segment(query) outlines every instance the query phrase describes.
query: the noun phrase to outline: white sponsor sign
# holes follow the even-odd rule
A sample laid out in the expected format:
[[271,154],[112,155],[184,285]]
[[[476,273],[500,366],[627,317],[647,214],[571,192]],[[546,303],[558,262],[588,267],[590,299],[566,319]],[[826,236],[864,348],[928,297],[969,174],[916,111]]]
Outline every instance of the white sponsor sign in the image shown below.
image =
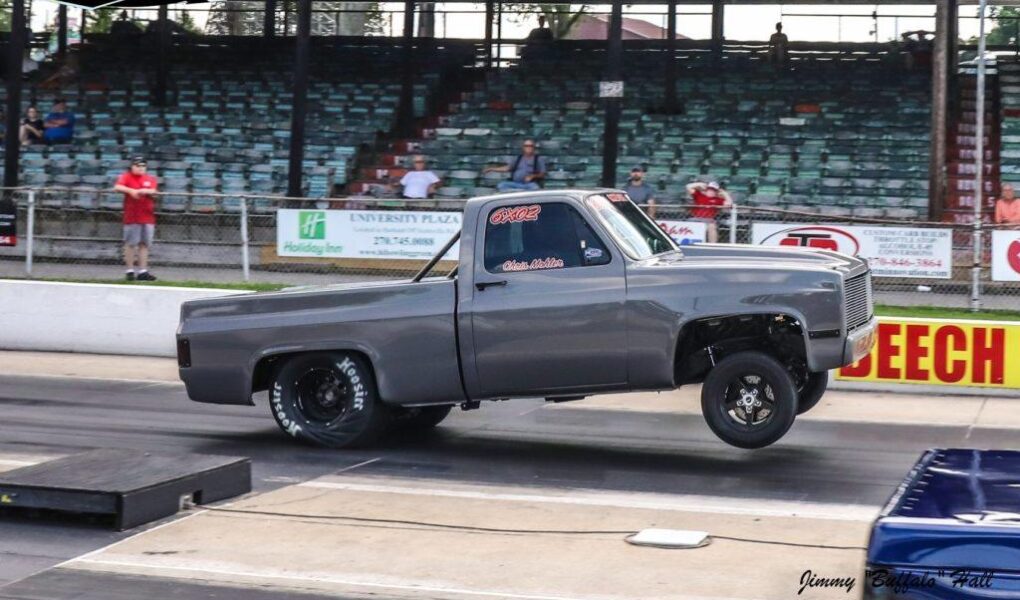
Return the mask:
[[908,278],[950,278],[952,269],[952,229],[910,228],[878,226],[850,226],[823,224],[807,225],[755,222],[752,227],[752,244],[824,249],[832,250],[866,259],[874,276]]
[[992,279],[996,281],[1020,281],[1020,231],[1014,230],[993,230],[992,235],[992,259],[991,263]]
[[599,81],[599,98],[622,98],[624,95],[624,81]]
[[696,243],[703,243],[706,239],[706,223],[697,221],[658,220],[657,218],[656,222],[672,239],[680,245],[688,245]]
[[[282,209],[277,212],[277,252],[279,256],[300,257],[350,258],[429,259],[461,228],[462,213],[456,212]],[[456,244],[446,257],[454,258],[459,248]]]

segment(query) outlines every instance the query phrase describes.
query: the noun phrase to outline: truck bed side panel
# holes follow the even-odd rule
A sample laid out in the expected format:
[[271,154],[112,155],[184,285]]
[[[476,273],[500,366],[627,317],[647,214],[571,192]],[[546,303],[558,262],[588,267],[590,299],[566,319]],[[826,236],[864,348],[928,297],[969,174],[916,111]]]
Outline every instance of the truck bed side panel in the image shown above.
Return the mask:
[[454,319],[455,283],[452,279],[371,286],[343,290],[267,295],[256,303],[232,310],[229,306],[210,307],[206,316],[200,308],[192,313],[182,334],[191,341],[193,367],[180,370],[192,398],[198,401],[220,403],[249,403],[248,393],[255,365],[264,357],[288,353],[347,349],[361,351],[371,360],[382,400],[389,404],[455,403],[464,400],[458,365]]

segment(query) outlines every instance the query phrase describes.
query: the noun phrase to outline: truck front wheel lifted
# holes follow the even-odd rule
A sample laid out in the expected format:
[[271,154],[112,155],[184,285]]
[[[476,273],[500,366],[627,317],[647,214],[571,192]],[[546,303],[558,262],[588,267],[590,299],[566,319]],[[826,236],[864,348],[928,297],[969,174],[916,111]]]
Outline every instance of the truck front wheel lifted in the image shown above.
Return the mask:
[[826,391],[828,380],[828,372],[824,371],[820,372],[811,372],[806,374],[803,384],[798,390],[799,394],[798,414],[804,414],[816,406]]
[[281,430],[295,438],[318,445],[336,448],[353,447],[370,443],[385,429],[390,417],[388,410],[378,399],[373,374],[365,361],[356,355],[338,352],[297,355],[281,363],[274,372],[270,392],[270,408]]
[[702,389],[702,411],[707,424],[720,439],[733,446],[749,449],[765,447],[779,440],[793,424],[798,408],[798,393],[795,383],[783,365],[769,355],[754,351],[736,353],[721,360],[705,377]]

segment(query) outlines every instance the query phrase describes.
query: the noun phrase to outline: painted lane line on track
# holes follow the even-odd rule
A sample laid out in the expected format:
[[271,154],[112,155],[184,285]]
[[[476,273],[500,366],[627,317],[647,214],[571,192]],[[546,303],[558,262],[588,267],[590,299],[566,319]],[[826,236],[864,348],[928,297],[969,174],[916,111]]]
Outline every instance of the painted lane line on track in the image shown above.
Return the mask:
[[568,496],[417,487],[393,485],[315,480],[298,484],[299,487],[357,492],[407,495],[494,501],[526,502],[607,507],[770,517],[789,517],[860,522],[871,522],[877,515],[880,507],[863,505],[848,505],[762,500],[747,500],[722,497],[683,495],[672,496],[635,493],[625,495],[608,493],[591,490],[572,490]]
[[348,472],[380,461],[384,457],[376,457],[341,469],[334,472],[336,474]]
[[[178,564],[169,565],[159,559],[125,560],[90,559],[77,561],[83,564],[110,567],[135,568],[147,570],[157,569],[192,574],[196,576],[209,575],[311,583],[321,583],[397,591],[495,598],[505,598],[519,600],[585,600],[591,597],[584,597],[518,593],[513,592],[424,585],[374,582],[351,579],[325,574],[314,574],[298,575],[287,572],[275,572],[271,569],[250,570],[243,568],[212,568],[200,562],[177,559],[173,561]],[[682,596],[683,600],[758,600],[753,598]]]
[[83,561],[94,555],[98,554],[134,538],[158,530],[175,523],[198,516],[198,515],[209,511],[201,511],[178,518],[175,516],[167,517],[171,520],[136,534],[128,536],[120,540],[81,555],[65,560],[54,565],[48,566],[28,574],[20,578],[4,583],[2,587],[8,587],[48,571],[70,565],[79,561]]

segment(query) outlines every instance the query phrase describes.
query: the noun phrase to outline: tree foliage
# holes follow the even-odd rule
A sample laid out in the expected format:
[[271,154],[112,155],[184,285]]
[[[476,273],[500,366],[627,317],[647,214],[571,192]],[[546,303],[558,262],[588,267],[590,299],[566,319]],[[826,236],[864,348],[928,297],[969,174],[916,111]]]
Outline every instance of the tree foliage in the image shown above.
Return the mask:
[[86,18],[85,25],[85,33],[109,33],[111,27],[120,9],[112,8],[100,8],[100,9],[85,11]]
[[[1015,44],[1018,40],[1018,27],[1020,27],[1020,8],[1013,6],[992,6],[989,11],[991,20],[995,25],[986,32],[986,44],[990,46]],[[975,36],[969,42],[976,44],[978,40]]]

